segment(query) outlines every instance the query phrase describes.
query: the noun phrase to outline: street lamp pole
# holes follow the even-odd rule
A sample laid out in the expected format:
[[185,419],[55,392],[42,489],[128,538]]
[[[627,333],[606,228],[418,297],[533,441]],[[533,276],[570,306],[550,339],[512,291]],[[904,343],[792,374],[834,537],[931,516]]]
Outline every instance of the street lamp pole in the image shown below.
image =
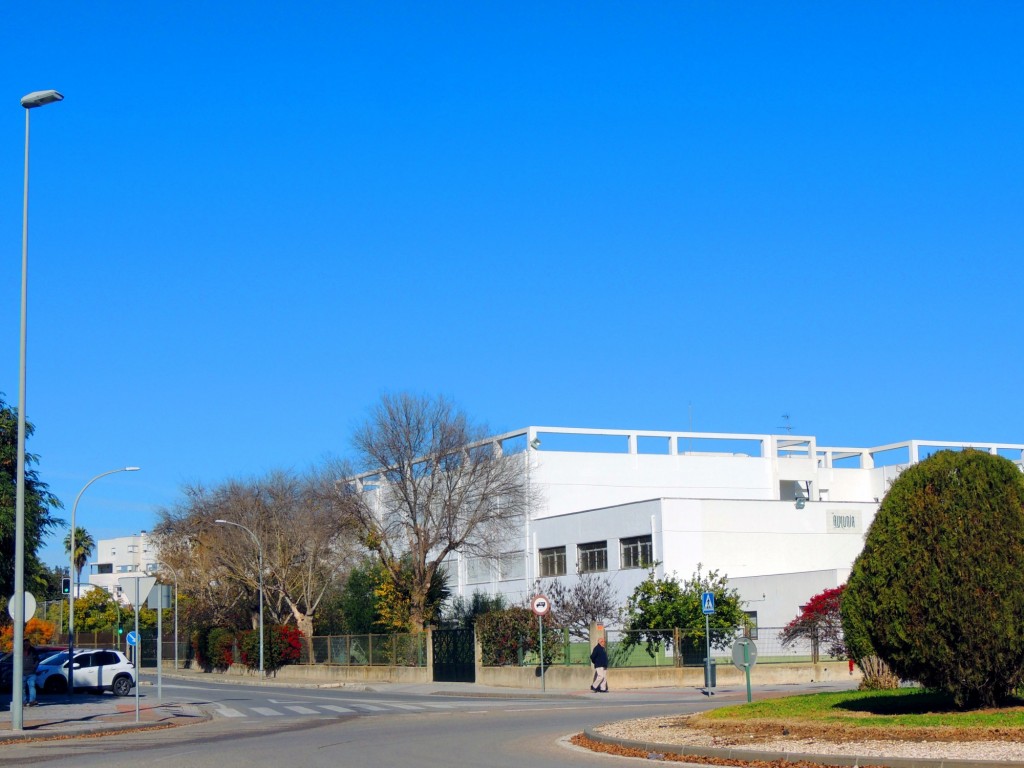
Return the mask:
[[73,695],[74,639],[74,601],[77,584],[75,577],[75,554],[76,512],[79,501],[87,488],[99,479],[112,474],[129,471],[138,471],[140,467],[130,466],[107,471],[99,474],[88,481],[79,492],[75,499],[72,509],[70,521],[69,557],[70,563],[71,589],[69,595],[68,685],[68,691],[69,697]]
[[263,550],[260,541],[254,532],[247,527],[239,523],[222,519],[216,519],[215,523],[235,526],[243,529],[252,537],[257,546],[258,554],[258,568],[259,572],[258,576],[259,586],[259,671],[261,679],[264,677],[264,647],[263,582]]
[[27,299],[29,156],[30,113],[31,109],[62,100],[63,96],[54,89],[29,93],[21,99],[21,104],[25,109],[25,132],[22,261],[20,329],[19,386],[16,485],[15,556],[14,580],[12,687],[12,731],[23,731],[23,690],[24,652],[23,648],[25,621],[24,590],[25,521],[24,516],[25,494],[26,390],[27,335]]
[[172,571],[174,582],[174,668],[177,672],[178,666],[178,579],[176,570],[166,563],[162,562],[160,564]]

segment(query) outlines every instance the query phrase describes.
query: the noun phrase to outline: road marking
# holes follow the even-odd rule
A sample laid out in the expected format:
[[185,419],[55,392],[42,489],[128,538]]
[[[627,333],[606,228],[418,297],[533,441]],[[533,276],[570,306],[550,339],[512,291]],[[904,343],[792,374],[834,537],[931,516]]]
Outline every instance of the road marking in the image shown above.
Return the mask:
[[243,712],[233,709],[221,706],[218,706],[216,712],[219,715],[225,717],[244,717],[246,716]]
[[284,714],[274,709],[263,707],[251,707],[252,711],[256,712],[265,716],[279,716]]
[[350,702],[350,706],[355,707],[359,710],[373,711],[377,712],[386,711],[387,708],[368,704],[364,704],[359,702]]
[[356,712],[356,710],[344,707],[333,705],[319,705],[324,709],[335,712],[348,714]]
[[319,710],[312,709],[304,706],[296,705],[286,705],[285,708],[289,710],[298,714],[302,714],[306,715],[313,714],[320,714]]
[[395,708],[404,710],[417,711],[422,711],[422,706],[411,705],[396,703],[390,703],[389,706]]

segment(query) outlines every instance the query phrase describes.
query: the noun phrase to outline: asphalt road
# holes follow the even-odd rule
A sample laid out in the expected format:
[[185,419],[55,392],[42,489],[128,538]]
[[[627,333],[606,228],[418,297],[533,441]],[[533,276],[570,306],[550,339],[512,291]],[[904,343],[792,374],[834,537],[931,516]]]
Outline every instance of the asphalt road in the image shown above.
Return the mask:
[[568,765],[597,766],[619,759],[560,746],[559,740],[584,728],[613,720],[687,712],[746,699],[742,692],[723,693],[709,700],[697,691],[665,692],[638,691],[586,696],[553,696],[541,698],[488,698],[322,689],[222,685],[164,680],[164,698],[197,703],[214,715],[211,721],[190,727],[88,738],[5,745],[0,752],[0,765],[86,766],[157,768],[162,765],[231,768],[278,766],[289,768],[406,766],[410,768],[484,766],[491,768],[564,768]]

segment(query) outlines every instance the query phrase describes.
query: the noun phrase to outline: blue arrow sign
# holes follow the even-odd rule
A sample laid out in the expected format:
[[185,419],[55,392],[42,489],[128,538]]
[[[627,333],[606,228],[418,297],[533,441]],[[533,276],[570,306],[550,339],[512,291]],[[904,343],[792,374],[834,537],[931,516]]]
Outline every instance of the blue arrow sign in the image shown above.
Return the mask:
[[715,600],[713,592],[703,592],[701,598],[702,610],[705,615],[710,615],[715,613]]
[[127,634],[126,639],[128,645],[133,647],[138,645],[139,639],[139,635],[136,631],[132,631]]

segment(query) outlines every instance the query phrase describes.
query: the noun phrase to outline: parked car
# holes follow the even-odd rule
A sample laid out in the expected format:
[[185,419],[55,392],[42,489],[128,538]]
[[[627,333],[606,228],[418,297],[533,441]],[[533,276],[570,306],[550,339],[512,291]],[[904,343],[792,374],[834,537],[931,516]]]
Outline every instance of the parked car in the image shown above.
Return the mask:
[[[12,677],[13,673],[13,652],[8,652],[0,656],[0,691],[6,692],[11,690]],[[66,646],[58,646],[44,645],[35,647],[40,660],[44,659],[58,652],[66,650]]]
[[[73,661],[73,681],[75,690],[83,689],[98,692],[109,690],[118,696],[128,696],[137,683],[134,665],[122,652],[111,649],[76,649]],[[69,663],[68,652],[64,651],[41,661],[37,670],[36,681],[37,689],[47,693],[67,692]]]

